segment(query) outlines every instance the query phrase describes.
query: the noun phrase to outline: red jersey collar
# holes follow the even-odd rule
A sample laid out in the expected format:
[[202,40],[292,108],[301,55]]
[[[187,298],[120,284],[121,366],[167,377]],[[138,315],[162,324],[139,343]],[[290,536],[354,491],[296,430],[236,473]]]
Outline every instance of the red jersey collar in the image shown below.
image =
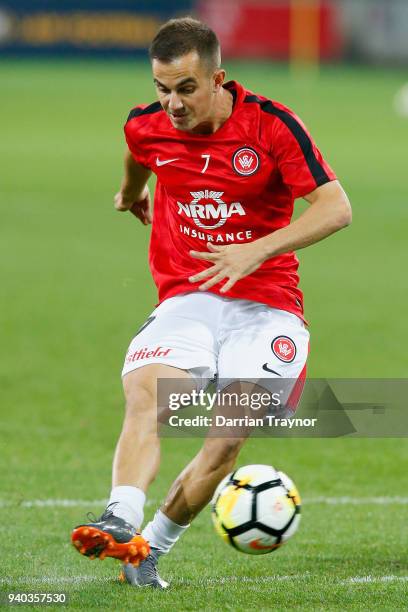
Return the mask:
[[233,96],[233,108],[232,115],[236,109],[242,102],[245,96],[245,91],[241,84],[233,80],[224,83],[223,87],[229,91],[230,91]]

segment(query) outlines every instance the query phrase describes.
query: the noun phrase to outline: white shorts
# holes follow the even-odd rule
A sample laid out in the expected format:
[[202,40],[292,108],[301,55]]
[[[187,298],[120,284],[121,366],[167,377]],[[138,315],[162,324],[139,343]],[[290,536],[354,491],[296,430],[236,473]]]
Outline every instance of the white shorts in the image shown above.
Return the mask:
[[224,298],[211,293],[192,292],[167,299],[154,310],[132,341],[126,355],[122,376],[136,369],[149,364],[163,364],[189,371],[196,380],[197,386],[203,388],[211,378],[225,381],[269,379],[274,378],[295,379],[304,378],[309,344],[309,334],[302,320],[295,315],[257,302],[240,299]]

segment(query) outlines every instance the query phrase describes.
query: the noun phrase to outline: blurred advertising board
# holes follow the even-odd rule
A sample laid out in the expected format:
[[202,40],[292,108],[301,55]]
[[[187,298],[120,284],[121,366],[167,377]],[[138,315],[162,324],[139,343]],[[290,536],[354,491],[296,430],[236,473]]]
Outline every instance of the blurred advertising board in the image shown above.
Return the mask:
[[347,44],[350,57],[371,62],[407,64],[408,60],[408,0],[358,0],[342,0],[345,27],[347,34]]
[[224,57],[253,58],[267,58],[279,60],[286,60],[299,53],[307,59],[313,56],[321,60],[331,60],[340,58],[343,54],[343,41],[341,7],[338,3],[330,0],[199,0],[197,5],[199,17],[210,25],[216,32],[220,39]]
[[161,23],[172,17],[191,13],[193,0],[116,0],[0,0],[0,54],[9,53],[44,55],[45,54],[79,54],[110,55],[131,53],[136,54],[145,54],[148,46]]

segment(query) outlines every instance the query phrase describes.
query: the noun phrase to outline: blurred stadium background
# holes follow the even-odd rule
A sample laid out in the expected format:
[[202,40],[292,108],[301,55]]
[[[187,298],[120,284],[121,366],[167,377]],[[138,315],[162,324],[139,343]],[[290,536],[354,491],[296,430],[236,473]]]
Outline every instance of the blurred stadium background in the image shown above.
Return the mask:
[[[354,225],[325,242],[300,252],[301,280],[312,337],[309,373],[317,377],[407,377],[407,275],[408,9],[407,0],[201,0],[142,0],[0,0],[0,187],[1,345],[0,368],[3,451],[0,456],[0,501],[2,544],[1,590],[69,590],[74,606],[130,609],[142,603],[149,610],[171,605],[177,609],[231,609],[301,607],[308,609],[362,608],[393,609],[406,606],[406,546],[400,534],[405,530],[407,445],[404,439],[252,440],[243,451],[240,463],[272,463],[292,476],[305,497],[304,522],[295,541],[274,556],[253,560],[226,549],[213,533],[207,511],[203,513],[163,568],[175,581],[177,599],[163,605],[158,594],[133,593],[113,583],[113,563],[91,565],[71,551],[67,534],[89,509],[98,513],[109,490],[111,455],[121,423],[122,400],[119,374],[128,341],[152,309],[157,296],[147,267],[148,231],[128,215],[113,213],[112,197],[119,185],[124,144],[122,127],[131,106],[154,99],[146,49],[159,24],[172,16],[194,14],[206,20],[220,36],[228,75],[255,91],[287,104],[303,118],[349,194],[354,208]],[[200,440],[165,440],[163,473],[153,485],[148,515],[163,497],[168,484],[200,444]],[[203,544],[207,553],[194,554]]]
[[404,0],[270,0],[174,0],[170,3],[164,0],[51,0],[0,0],[0,52],[45,55],[68,54],[72,55],[91,54],[103,57],[128,54],[145,56],[145,50],[161,22],[173,16],[193,14],[209,23],[217,32],[221,41],[225,58],[286,60],[292,57],[328,61],[354,60],[375,63],[406,63],[408,59],[406,36],[408,27],[408,6]]

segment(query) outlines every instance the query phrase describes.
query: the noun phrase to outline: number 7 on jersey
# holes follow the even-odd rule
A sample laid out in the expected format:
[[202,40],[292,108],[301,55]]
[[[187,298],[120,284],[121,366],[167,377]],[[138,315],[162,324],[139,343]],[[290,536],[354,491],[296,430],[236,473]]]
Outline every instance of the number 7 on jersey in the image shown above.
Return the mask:
[[205,173],[208,167],[210,159],[210,154],[202,154],[201,157],[206,160],[205,161],[203,169],[202,168],[201,173]]

